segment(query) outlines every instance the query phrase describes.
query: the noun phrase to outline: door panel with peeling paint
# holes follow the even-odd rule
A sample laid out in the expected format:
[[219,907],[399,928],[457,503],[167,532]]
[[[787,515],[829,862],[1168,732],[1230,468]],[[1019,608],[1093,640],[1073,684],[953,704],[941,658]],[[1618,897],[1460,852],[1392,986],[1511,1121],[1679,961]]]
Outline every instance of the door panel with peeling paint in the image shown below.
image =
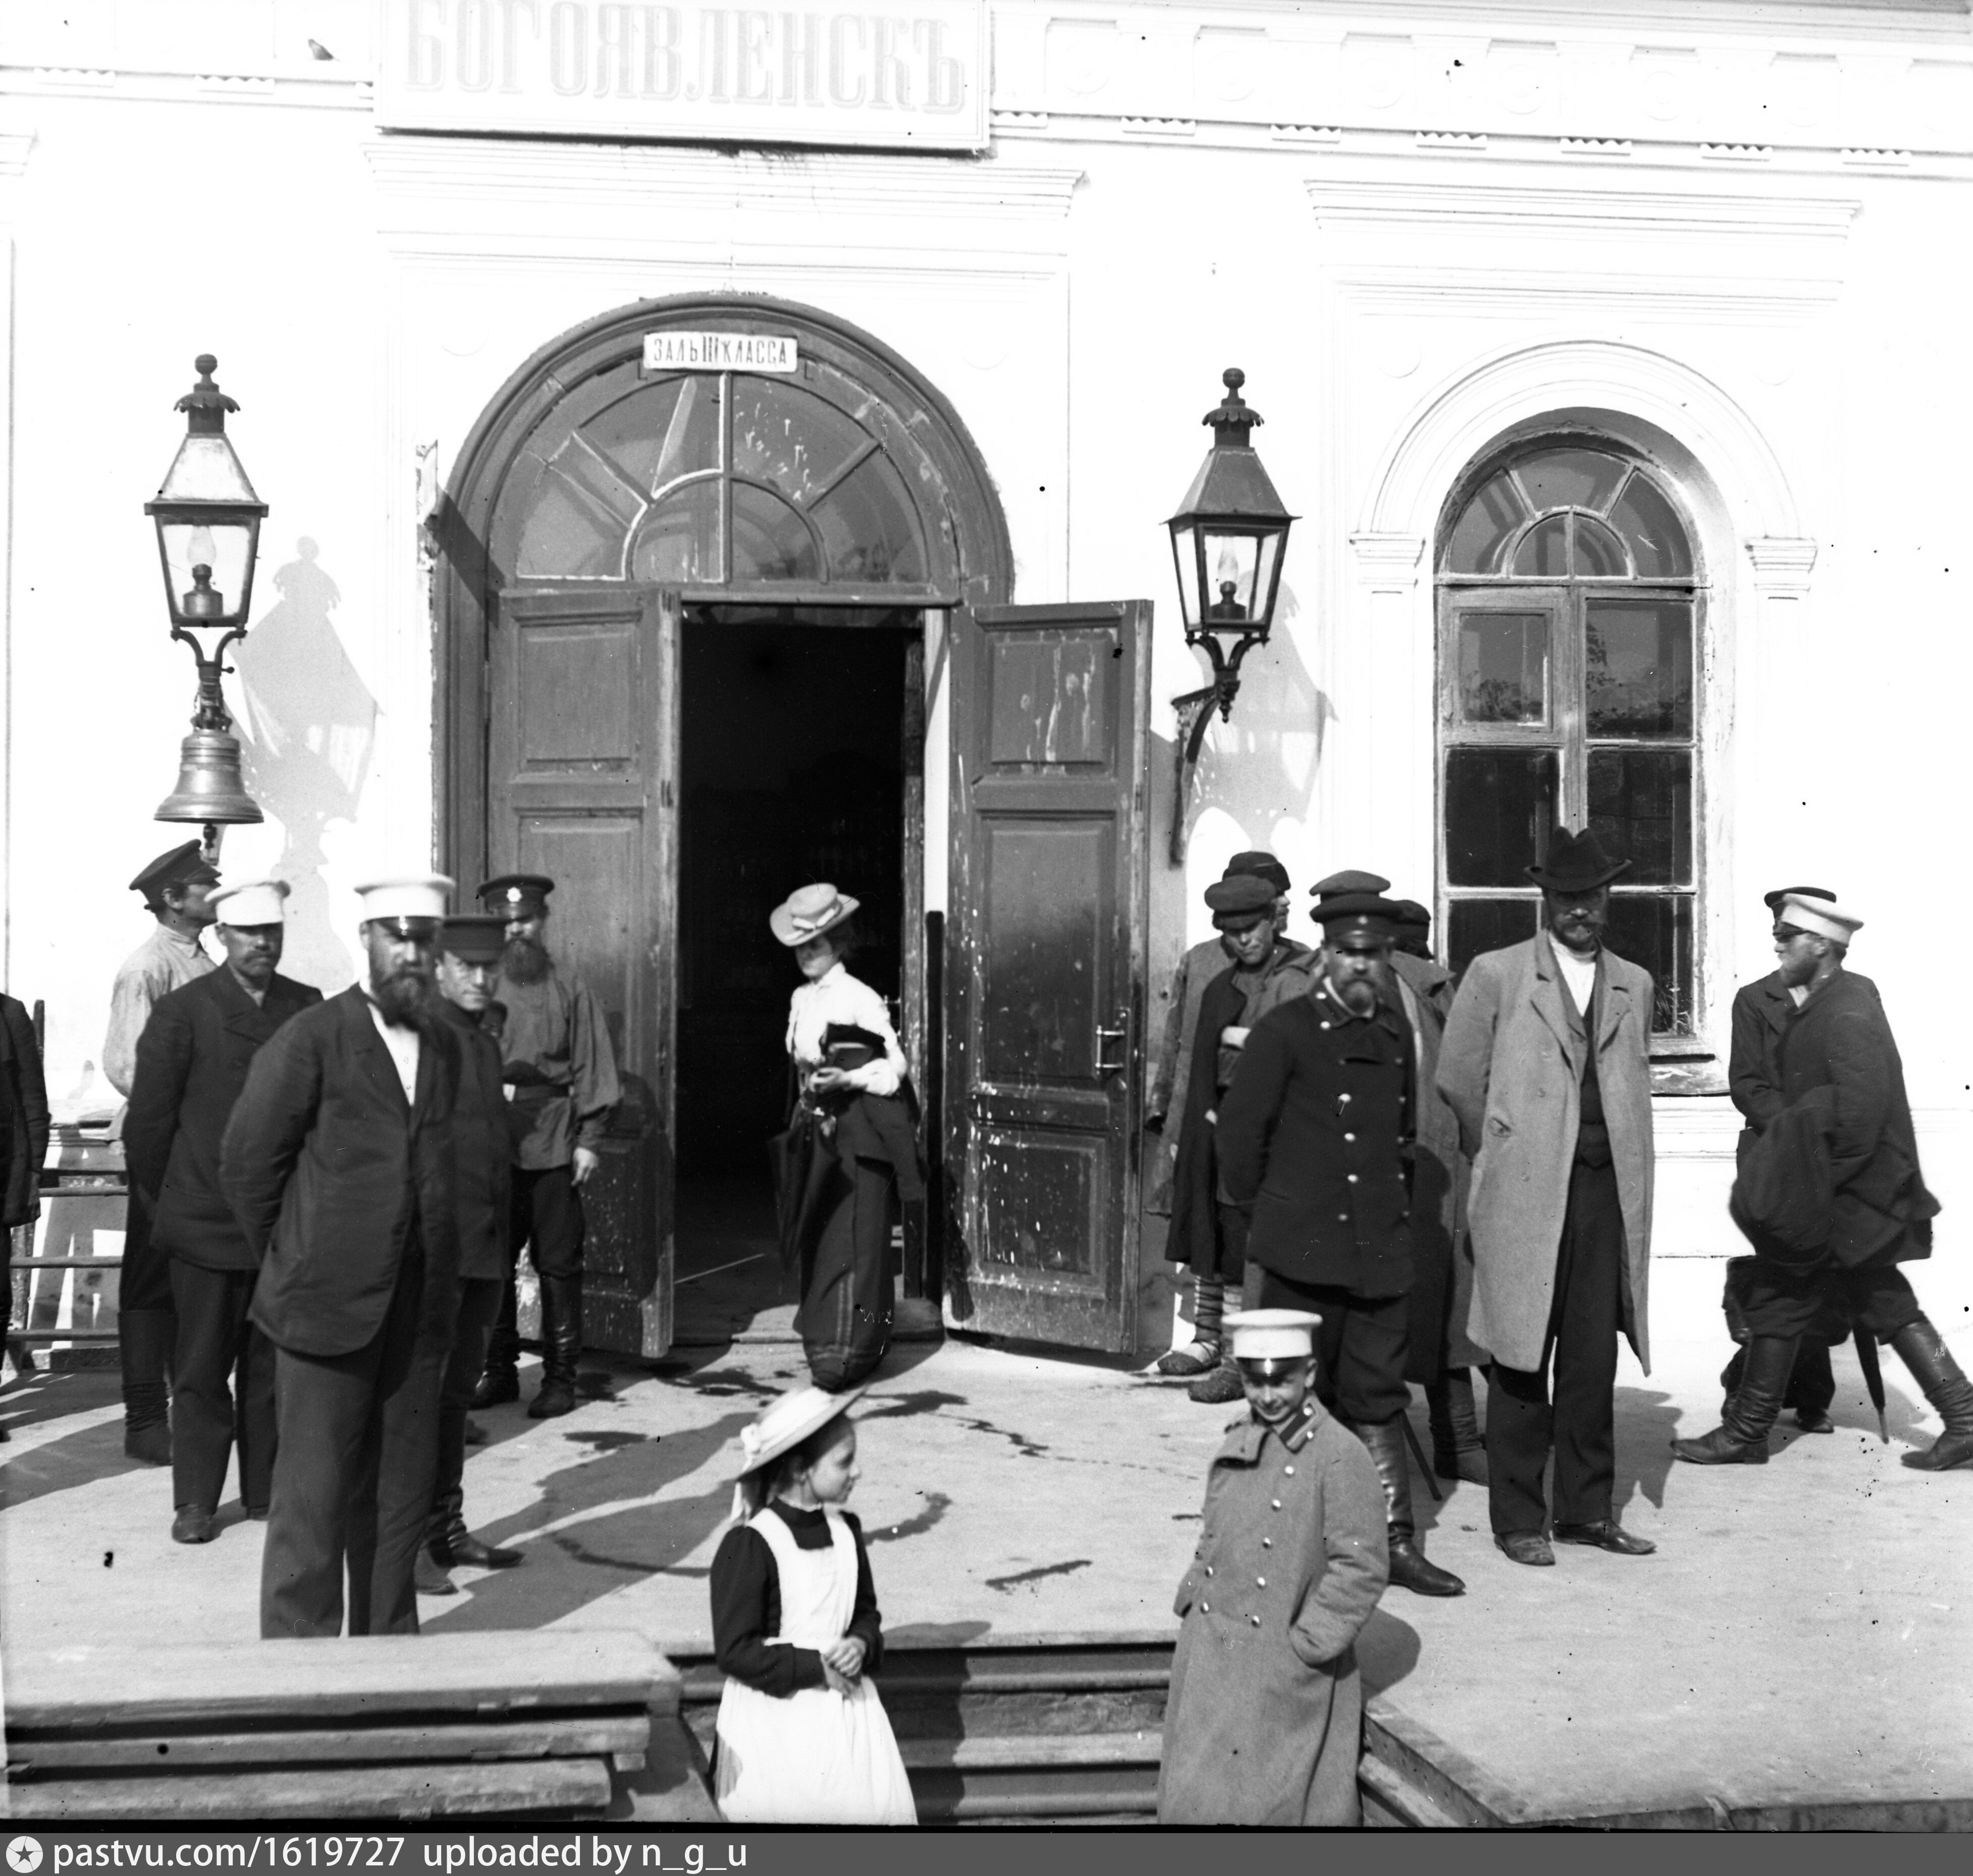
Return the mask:
[[1149,602],[987,608],[955,614],[952,629],[952,781],[947,925],[947,1127],[959,1243],[947,1258],[947,1318],[977,1331],[1117,1351],[1132,1347],[1135,1312],[1147,876],[1145,837]]
[[490,872],[542,872],[558,882],[545,938],[561,967],[581,977],[600,1001],[626,1089],[597,1174],[586,1186],[586,1341],[591,1347],[653,1357],[669,1348],[672,1320],[672,1113],[675,985],[679,604],[672,590],[598,587],[580,591],[510,592],[501,596],[489,643],[488,846]]

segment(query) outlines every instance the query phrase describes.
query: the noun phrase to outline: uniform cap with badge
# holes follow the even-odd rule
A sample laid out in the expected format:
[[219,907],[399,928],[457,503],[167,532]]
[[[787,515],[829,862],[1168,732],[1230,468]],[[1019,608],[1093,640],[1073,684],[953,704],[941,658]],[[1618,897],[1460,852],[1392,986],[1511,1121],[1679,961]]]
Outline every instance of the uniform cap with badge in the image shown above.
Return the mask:
[[1841,908],[1832,898],[1807,896],[1798,891],[1791,891],[1784,897],[1776,914],[1778,925],[1790,926],[1847,946],[1864,921]]
[[505,951],[506,918],[498,913],[453,914],[445,918],[439,935],[439,950],[468,964],[490,964],[499,962]]
[[1320,1315],[1309,1311],[1276,1308],[1245,1310],[1227,1314],[1222,1325],[1230,1336],[1232,1358],[1241,1364],[1296,1362],[1309,1358],[1313,1354],[1313,1333],[1323,1320]]
[[269,878],[243,882],[211,894],[207,902],[220,925],[236,929],[283,924],[285,918],[284,904],[292,889],[286,882]]
[[446,914],[447,900],[456,882],[449,877],[434,873],[414,873],[386,876],[359,883],[355,888],[362,904],[362,923],[384,925],[400,938],[434,938]]
[[483,882],[474,895],[491,912],[498,912],[509,918],[544,914],[548,911],[548,899],[555,889],[555,882],[547,876],[517,873],[498,876]]
[[1348,936],[1360,936],[1384,943],[1394,938],[1402,921],[1399,906],[1382,897],[1379,891],[1344,890],[1319,900],[1311,911],[1311,918],[1323,927],[1326,941],[1333,944]]

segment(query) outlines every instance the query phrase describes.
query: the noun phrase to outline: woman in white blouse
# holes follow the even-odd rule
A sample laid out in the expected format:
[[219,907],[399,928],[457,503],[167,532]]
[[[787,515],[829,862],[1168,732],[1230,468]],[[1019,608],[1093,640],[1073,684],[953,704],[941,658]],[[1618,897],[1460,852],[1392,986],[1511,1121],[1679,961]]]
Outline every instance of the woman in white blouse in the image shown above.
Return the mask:
[[853,1386],[874,1370],[887,1348],[894,1311],[890,1240],[900,1200],[920,1200],[924,1190],[915,1140],[915,1115],[901,1049],[882,998],[848,971],[858,901],[827,883],[803,886],[770,916],[775,938],[792,950],[805,981],[793,994],[786,1041],[798,1086],[793,1117],[777,1152],[783,1257],[801,1272],[800,1302],[795,1320],[816,1385],[832,1391]]

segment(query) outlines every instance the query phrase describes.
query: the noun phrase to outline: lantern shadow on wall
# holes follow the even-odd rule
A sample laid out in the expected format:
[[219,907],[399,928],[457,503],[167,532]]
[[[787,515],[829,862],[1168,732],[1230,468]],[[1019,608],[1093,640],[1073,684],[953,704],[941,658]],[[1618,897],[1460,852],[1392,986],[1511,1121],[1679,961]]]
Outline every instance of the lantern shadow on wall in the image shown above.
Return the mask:
[[296,556],[272,576],[279,598],[234,653],[244,780],[284,829],[284,846],[273,871],[292,886],[283,972],[332,993],[353,977],[349,935],[338,932],[330,918],[323,844],[329,823],[355,820],[374,748],[378,703],[348,655],[331,617],[341,596],[334,579],[319,565],[316,542],[304,536],[296,542]]

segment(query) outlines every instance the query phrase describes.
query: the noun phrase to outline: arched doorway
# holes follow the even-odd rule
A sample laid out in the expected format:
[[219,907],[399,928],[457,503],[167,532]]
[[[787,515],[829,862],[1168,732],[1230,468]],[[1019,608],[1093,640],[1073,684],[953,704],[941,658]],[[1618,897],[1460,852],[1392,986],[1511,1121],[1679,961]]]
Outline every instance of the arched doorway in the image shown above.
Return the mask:
[[509,379],[467,440],[440,510],[436,612],[443,851],[462,882],[520,866],[559,880],[554,948],[597,990],[633,1092],[591,1209],[591,1342],[650,1354],[669,1345],[676,1165],[751,1182],[785,1091],[780,1026],[792,980],[765,929],[766,911],[805,877],[830,877],[865,899],[873,944],[865,976],[895,1003],[908,1050],[921,1055],[925,1030],[922,884],[924,644],[928,617],[1006,598],[1012,556],[1000,503],[963,424],[941,395],[876,339],[817,310],[764,298],[700,295],[643,303],[594,319],[548,345]]

